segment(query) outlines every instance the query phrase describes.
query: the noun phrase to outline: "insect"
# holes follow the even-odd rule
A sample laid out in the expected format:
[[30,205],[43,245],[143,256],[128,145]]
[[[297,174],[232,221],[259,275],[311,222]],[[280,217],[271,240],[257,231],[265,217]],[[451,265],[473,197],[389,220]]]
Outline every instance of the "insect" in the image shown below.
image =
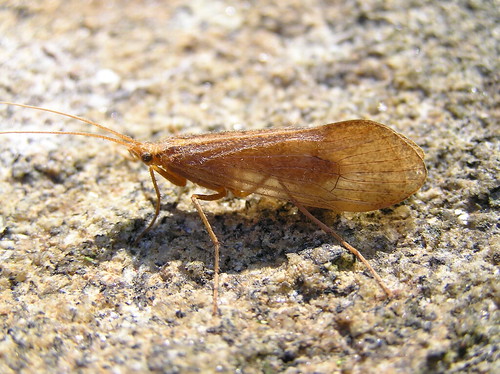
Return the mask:
[[409,139],[386,126],[369,120],[352,120],[329,124],[313,128],[293,128],[227,132],[189,136],[173,136],[158,142],[141,142],[85,118],[45,108],[7,102],[0,102],[2,104],[44,111],[75,119],[96,127],[114,136],[83,132],[57,131],[4,131],[0,134],[43,134],[78,135],[102,139],[125,146],[134,158],[143,162],[148,168],[156,195],[155,213],[152,220],[136,241],[153,226],[159,214],[161,197],[156,178],[158,174],[177,186],[185,186],[188,180],[215,192],[211,194],[193,194],[191,199],[214,245],[213,313],[217,314],[219,282],[219,257],[220,243],[201,206],[200,200],[212,201],[223,198],[230,192],[238,198],[254,193],[292,202],[305,215],[325,231],[333,236],[366,266],[388,297],[392,296],[392,292],[360,252],[346,242],[332,229],[311,214],[306,207],[322,208],[337,211],[363,212],[380,209],[402,201],[420,189],[426,178],[427,173],[422,149]]

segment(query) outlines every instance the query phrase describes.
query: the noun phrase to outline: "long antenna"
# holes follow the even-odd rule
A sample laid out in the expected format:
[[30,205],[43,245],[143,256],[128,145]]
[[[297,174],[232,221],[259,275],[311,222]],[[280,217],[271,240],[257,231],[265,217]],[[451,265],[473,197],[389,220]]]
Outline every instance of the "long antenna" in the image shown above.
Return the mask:
[[[3,134],[45,134],[68,135],[76,135],[90,137],[98,138],[106,140],[128,147],[130,146],[130,142],[125,142],[121,140],[111,137],[103,135],[90,133],[80,132],[55,131],[54,131],[0,131],[0,135]],[[134,144],[136,143],[134,140]]]
[[29,133],[34,134],[47,134],[70,135],[76,135],[93,137],[108,140],[122,145],[129,146],[129,143],[137,144],[138,142],[132,138],[113,130],[93,121],[81,117],[58,111],[46,108],[9,102],[0,101],[0,104],[14,106],[48,112],[60,115],[81,121],[96,127],[117,136],[121,140],[107,136],[97,134],[81,132],[53,131],[6,131],[0,132],[0,134],[25,134]]

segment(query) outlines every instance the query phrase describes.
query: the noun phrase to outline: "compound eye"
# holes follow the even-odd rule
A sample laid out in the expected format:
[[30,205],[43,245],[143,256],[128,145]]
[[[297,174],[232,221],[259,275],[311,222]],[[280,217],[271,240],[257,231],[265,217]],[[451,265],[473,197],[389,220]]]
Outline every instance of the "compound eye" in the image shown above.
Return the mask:
[[144,163],[148,163],[152,161],[153,159],[153,158],[152,154],[148,152],[145,152],[141,154],[141,159]]

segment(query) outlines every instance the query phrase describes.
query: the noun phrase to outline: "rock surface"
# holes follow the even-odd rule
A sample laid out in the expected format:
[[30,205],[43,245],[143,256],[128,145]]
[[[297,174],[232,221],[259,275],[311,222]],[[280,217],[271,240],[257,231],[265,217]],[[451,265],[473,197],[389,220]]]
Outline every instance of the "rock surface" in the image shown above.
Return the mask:
[[[388,2],[283,1],[233,2],[213,1],[6,1],[0,8],[0,99],[52,108],[89,118],[140,140],[158,140],[169,135],[238,129],[318,125],[353,118],[367,118],[387,124],[417,142],[425,151],[429,177],[421,191],[403,203],[380,211],[358,214],[313,210],[316,215],[362,252],[398,296],[388,301],[363,266],[288,203],[255,196],[202,203],[222,244],[220,317],[211,317],[213,267],[212,244],[190,200],[191,193],[206,191],[191,184],[182,189],[160,180],[163,197],[160,221],[137,245],[131,243],[152,217],[155,196],[145,167],[126,158],[120,147],[96,139],[73,136],[0,135],[0,318],[2,326],[0,372],[177,372],[312,373],[499,372],[499,145],[499,15],[494,1],[415,2],[399,0]],[[63,117],[0,105],[1,129],[90,131],[89,126]]]

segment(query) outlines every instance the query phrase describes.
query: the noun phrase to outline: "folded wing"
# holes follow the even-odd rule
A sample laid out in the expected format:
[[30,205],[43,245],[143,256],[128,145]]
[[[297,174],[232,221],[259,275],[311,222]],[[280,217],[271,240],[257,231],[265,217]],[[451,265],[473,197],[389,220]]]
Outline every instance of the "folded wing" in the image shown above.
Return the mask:
[[189,166],[193,175],[179,172],[189,179],[206,186],[220,186],[237,193],[255,193],[286,200],[294,199],[306,206],[324,208],[339,211],[369,211],[389,206],[403,200],[418,190],[424,182],[426,177],[423,152],[415,143],[385,126],[372,121],[354,120],[330,124],[316,128],[297,130],[276,130],[236,134],[232,140],[226,139],[218,145],[216,139],[200,146],[200,153],[208,149],[204,158],[198,153]]

